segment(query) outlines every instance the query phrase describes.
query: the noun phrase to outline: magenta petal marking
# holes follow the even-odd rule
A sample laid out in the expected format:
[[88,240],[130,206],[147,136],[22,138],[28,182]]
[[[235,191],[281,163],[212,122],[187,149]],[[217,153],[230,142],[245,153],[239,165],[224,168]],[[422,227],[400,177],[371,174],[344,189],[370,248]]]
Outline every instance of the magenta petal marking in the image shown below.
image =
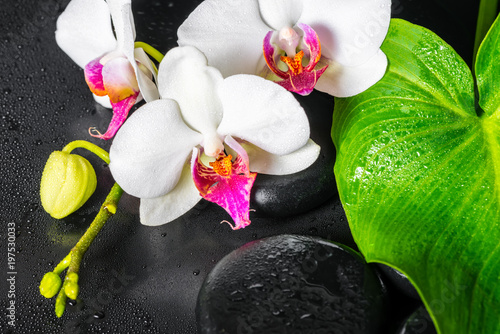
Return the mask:
[[264,39],[263,46],[263,52],[265,60],[270,70],[278,76],[283,79],[287,79],[289,75],[285,72],[284,72],[277,67],[275,59],[275,50],[273,46],[272,47],[271,39],[274,32],[273,31],[269,31],[266,35]]
[[315,31],[309,26],[299,22],[297,25],[304,33],[303,40],[308,49],[310,58],[307,67],[302,67],[302,58],[304,55],[303,49],[293,57],[282,56],[281,61],[285,62],[289,68],[287,72],[284,72],[278,68],[275,59],[275,49],[270,41],[274,32],[268,32],[264,39],[263,48],[264,57],[270,70],[283,80],[276,82],[289,91],[297,93],[301,95],[307,95],[311,93],[316,85],[317,81],[329,65],[327,65],[317,71],[315,67],[321,58],[321,46],[320,41]]
[[281,86],[288,90],[299,94],[304,96],[309,94],[313,91],[317,81],[324,72],[328,66],[326,66],[318,70],[313,70],[309,72],[304,71],[298,75],[292,75],[287,79],[282,81],[276,82]]
[[113,110],[113,115],[107,130],[104,134],[102,134],[94,128],[90,128],[89,132],[91,136],[106,140],[113,138],[116,133],[121,126],[125,121],[127,117],[129,112],[134,105],[138,97],[138,93],[135,94],[116,103],[111,103]]
[[191,166],[191,170],[194,182],[197,189],[202,193],[207,193],[209,188],[215,183],[218,182],[220,176],[213,171],[213,169],[206,166],[202,163],[198,162],[199,153],[196,147],[193,151],[193,154]]
[[86,65],[84,71],[85,79],[91,91],[98,96],[103,96],[107,95],[106,88],[105,90],[102,73],[103,65],[99,62],[102,57],[100,57],[93,60]]
[[257,173],[250,173],[244,160],[241,156],[238,156],[232,168],[232,173],[228,176],[222,176],[218,174],[213,170],[203,165],[199,159],[199,154],[195,154],[192,160],[192,172],[194,183],[203,198],[217,204],[226,210],[233,220],[235,224],[233,229],[239,229],[250,225],[249,212],[250,192],[256,177]]
[[226,144],[238,154],[238,155],[233,163],[233,167],[236,172],[245,174],[245,175],[249,173],[249,160],[247,152],[245,150],[232,136],[228,135],[224,140]]
[[309,25],[302,23],[298,23],[297,26],[304,32],[303,41],[307,46],[309,50],[309,55],[310,59],[308,65],[303,70],[308,72],[312,71],[321,58],[321,46],[319,38],[316,33]]

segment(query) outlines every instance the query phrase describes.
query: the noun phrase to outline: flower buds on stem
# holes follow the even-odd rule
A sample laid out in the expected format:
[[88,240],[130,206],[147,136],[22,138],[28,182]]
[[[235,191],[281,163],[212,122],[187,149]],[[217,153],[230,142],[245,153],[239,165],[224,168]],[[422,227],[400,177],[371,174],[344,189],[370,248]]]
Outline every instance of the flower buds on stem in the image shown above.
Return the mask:
[[[81,163],[80,158],[87,161],[83,158],[69,153],[74,149],[79,147],[88,149],[100,157],[109,164],[109,156],[107,152],[92,144],[85,141],[74,141],[66,146],[60,153],[63,158],[48,161],[42,177],[41,188],[42,203],[48,199],[50,204],[43,207],[54,217],[65,217],[80,207],[94,191],[96,182],[88,182],[90,170],[92,172],[95,181],[95,173],[89,162]],[[67,298],[76,299],[79,293],[78,276],[79,267],[83,256],[106,222],[112,215],[116,213],[117,205],[123,193],[121,187],[115,183],[100,209],[96,217],[87,230],[70,252],[56,267],[53,271],[45,274],[40,284],[40,293],[47,298],[51,298],[57,294],[55,309],[56,317],[61,317],[64,312]],[[76,162],[72,160],[79,160],[76,164],[80,163],[84,165],[86,169],[80,169],[71,166]],[[66,269],[68,269],[63,283],[59,275]],[[79,198],[76,201],[72,196]],[[88,189],[90,183],[92,190]]]

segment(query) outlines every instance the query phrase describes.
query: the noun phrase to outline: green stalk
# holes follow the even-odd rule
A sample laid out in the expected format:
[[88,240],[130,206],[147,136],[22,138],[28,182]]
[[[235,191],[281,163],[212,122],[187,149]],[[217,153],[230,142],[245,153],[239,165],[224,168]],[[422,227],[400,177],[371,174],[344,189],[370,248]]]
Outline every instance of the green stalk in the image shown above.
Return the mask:
[[[124,191],[116,182],[111,189],[94,220],[75,246],[71,250],[67,256],[58,264],[52,273],[47,273],[42,280],[40,284],[40,292],[44,297],[51,298],[59,291],[56,298],[55,311],[57,317],[61,317],[65,310],[67,298],[76,299],[79,291],[78,280],[78,274],[81,262],[84,255],[104,225],[110,217],[116,213],[118,203]],[[105,162],[109,164],[110,161],[108,152],[97,146],[89,142],[81,140],[76,140],[65,146],[62,151],[70,154],[75,148],[85,148],[98,156]],[[61,281],[59,275],[66,269],[68,269],[61,287]]]
[[491,26],[495,20],[497,15],[498,5],[499,0],[481,0],[479,8],[477,23],[476,28],[476,32],[473,57],[473,64],[472,68],[474,69],[475,60],[479,48],[484,38],[488,32]]
[[134,45],[135,48],[142,48],[147,54],[153,58],[159,63],[161,63],[162,59],[163,59],[164,55],[153,47],[146,43],[142,42],[135,42]]
[[[66,301],[67,297],[66,288],[69,284],[77,285],[73,278],[76,273],[77,276],[82,259],[84,255],[104,225],[111,216],[116,213],[118,203],[123,193],[123,191],[119,185],[115,183],[112,188],[101,207],[97,215],[87,230],[70,252],[70,260],[68,270],[62,287],[56,299],[55,311],[57,316],[61,317],[65,309]],[[63,261],[67,261],[67,256]]]
[[96,145],[86,141],[82,140],[76,140],[71,142],[64,147],[62,151],[67,153],[71,153],[74,149],[79,148],[84,148],[90,151],[95,154],[108,164],[109,164],[110,161],[108,152]]
[[67,274],[73,272],[78,273],[79,267],[83,256],[106,222],[112,215],[116,213],[118,203],[123,193],[123,191],[119,185],[115,183],[112,188],[101,207],[97,215],[85,233],[71,251],[71,259]]

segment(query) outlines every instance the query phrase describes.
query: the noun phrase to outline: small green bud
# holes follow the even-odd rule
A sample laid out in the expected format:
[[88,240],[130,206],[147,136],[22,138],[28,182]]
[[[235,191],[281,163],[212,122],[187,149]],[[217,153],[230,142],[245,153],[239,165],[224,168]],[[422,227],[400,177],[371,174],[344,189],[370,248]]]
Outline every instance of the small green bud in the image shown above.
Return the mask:
[[79,285],[75,282],[69,281],[65,284],[64,288],[64,292],[68,298],[69,297],[71,299],[76,300],[77,297],[79,292]]
[[64,218],[78,209],[86,202],[96,189],[97,181],[95,172],[91,164],[84,158],[78,155],[55,150],[49,157],[45,166],[42,176],[40,188],[40,193],[42,205],[47,212],[53,217],[59,219]]
[[56,295],[59,290],[60,290],[62,282],[61,278],[56,273],[52,272],[49,272],[45,274],[40,283],[39,289],[42,296],[46,298],[51,298]]
[[56,299],[55,308],[55,312],[57,317],[60,318],[63,314],[65,310],[66,306],[66,302],[67,298],[66,294],[61,291],[61,293],[59,293]]
[[79,278],[78,274],[74,272],[69,272],[71,273],[68,273],[65,279],[64,289],[64,293],[70,298],[74,300],[77,298],[79,291],[79,287],[77,283]]
[[77,283],[79,278],[78,274],[74,272],[71,272],[67,274],[66,280],[70,281],[71,282]]
[[63,314],[65,310],[65,306],[67,306],[61,302],[56,302],[55,311],[57,317],[60,318]]

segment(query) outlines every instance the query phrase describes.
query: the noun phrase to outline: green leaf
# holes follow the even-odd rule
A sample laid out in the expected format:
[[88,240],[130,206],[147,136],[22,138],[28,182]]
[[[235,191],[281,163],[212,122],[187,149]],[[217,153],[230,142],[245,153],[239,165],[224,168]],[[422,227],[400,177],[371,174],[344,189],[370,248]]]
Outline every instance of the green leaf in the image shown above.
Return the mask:
[[382,48],[389,58],[389,67],[383,79],[365,92],[350,98],[336,99],[332,135],[338,152],[335,170],[339,192],[356,242],[367,261],[386,263],[405,273],[416,286],[440,333],[500,333],[500,133],[499,44],[500,28],[498,21],[487,37],[478,54],[480,104],[485,112],[476,107],[473,78],[470,70],[454,50],[431,31],[402,20],[393,20]]
[[495,20],[499,0],[481,0],[480,2],[477,20],[475,41],[474,48],[474,59],[485,36],[488,32],[492,24]]
[[480,47],[475,66],[478,88],[481,99],[479,100],[480,105],[485,111],[489,115],[493,117],[500,117],[500,37],[500,16],[498,16],[491,29],[488,33]]

